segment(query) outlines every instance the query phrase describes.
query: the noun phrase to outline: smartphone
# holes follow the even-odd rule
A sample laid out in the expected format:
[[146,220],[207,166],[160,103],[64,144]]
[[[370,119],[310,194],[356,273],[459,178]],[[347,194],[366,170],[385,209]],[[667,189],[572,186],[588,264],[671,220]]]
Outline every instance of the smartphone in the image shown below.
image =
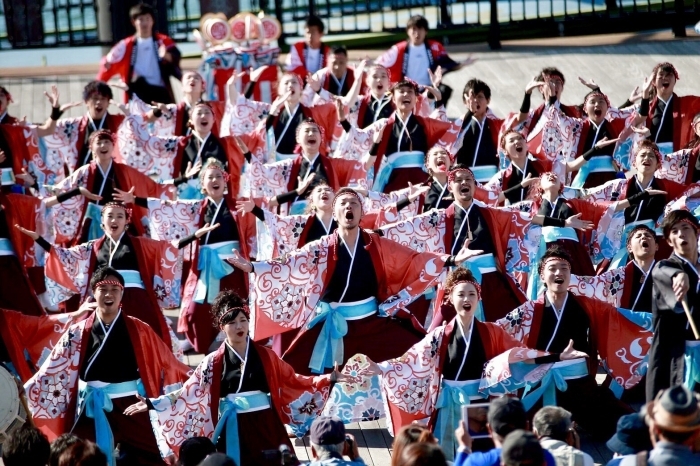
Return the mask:
[[489,403],[474,403],[476,404],[465,405],[461,407],[461,417],[468,429],[470,436],[474,439],[490,437],[487,427],[487,416]]

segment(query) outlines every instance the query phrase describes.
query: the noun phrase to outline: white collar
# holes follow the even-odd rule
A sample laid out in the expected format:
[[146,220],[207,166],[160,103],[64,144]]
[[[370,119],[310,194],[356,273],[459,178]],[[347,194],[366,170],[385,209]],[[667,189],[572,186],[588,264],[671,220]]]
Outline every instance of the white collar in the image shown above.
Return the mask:
[[142,43],[153,42],[153,38],[152,36],[150,37],[143,38],[139,36],[137,36],[137,43]]
[[320,154],[318,151],[313,157],[314,158],[308,158],[304,155],[302,155],[302,158],[308,162],[309,166],[310,167],[314,166],[315,163]]
[[664,100],[660,95],[657,95],[658,100],[662,102],[667,106],[670,101],[672,100],[673,96],[673,94],[672,93],[668,100]]

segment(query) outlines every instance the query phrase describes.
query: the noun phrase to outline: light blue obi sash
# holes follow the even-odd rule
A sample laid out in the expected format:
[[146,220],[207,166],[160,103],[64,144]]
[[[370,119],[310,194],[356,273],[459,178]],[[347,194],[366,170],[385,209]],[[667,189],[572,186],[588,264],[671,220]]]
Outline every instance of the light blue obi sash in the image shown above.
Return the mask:
[[204,199],[205,195],[201,191],[201,185],[198,178],[196,179],[190,180],[177,186],[177,198],[183,200],[199,200]]
[[301,215],[305,213],[306,209],[309,204],[309,201],[304,199],[305,200],[298,200],[293,202],[290,207],[289,211],[289,215]]
[[417,151],[400,151],[384,157],[381,163],[377,174],[374,179],[373,191],[382,192],[388,183],[391,174],[394,169],[403,168],[420,168],[424,169],[425,156],[423,152]]
[[645,225],[655,231],[655,225],[653,221],[649,220],[643,220],[626,224],[623,230],[620,241],[620,247],[611,260],[609,269],[617,268],[626,264],[628,260],[628,252],[626,246],[627,239],[630,231],[635,227],[639,225]]
[[358,320],[377,313],[378,305],[376,298],[372,297],[362,301],[347,303],[328,303],[320,301],[316,307],[315,316],[307,326],[308,330],[320,323],[324,324],[314,346],[309,365],[312,372],[319,374],[323,373],[325,368],[333,368],[335,362],[341,363],[345,361],[343,339],[348,331],[347,320]]
[[673,152],[673,142],[664,142],[662,143],[657,143],[657,145],[661,154],[665,156]]
[[87,417],[94,419],[95,425],[96,444],[107,456],[109,466],[116,466],[116,461],[114,454],[114,438],[106,414],[113,410],[112,399],[125,397],[138,394],[145,397],[146,395],[141,379],[119,383],[107,383],[96,381],[85,382],[79,379],[79,412],[85,411]]
[[531,261],[530,270],[528,278],[527,296],[529,300],[536,300],[539,295],[540,282],[538,270],[541,259],[546,251],[548,243],[556,242],[558,240],[569,240],[578,242],[579,240],[576,230],[570,227],[542,227],[542,232],[536,255]]
[[139,271],[133,270],[118,270],[124,279],[125,283],[125,288],[130,288],[128,287],[145,289],[144,282],[143,282]]
[[230,394],[225,398],[220,398],[219,411],[219,420],[216,426],[213,436],[213,442],[216,444],[222,433],[224,426],[226,427],[226,435],[225,442],[227,455],[233,458],[237,465],[241,465],[239,434],[237,415],[240,414],[264,410],[270,408],[269,394],[266,394],[261,391],[250,391],[240,393]]
[[16,255],[15,254],[11,241],[7,238],[0,238],[0,256]]
[[103,206],[98,205],[92,202],[88,202],[86,206],[84,217],[86,219],[90,219],[91,221],[88,233],[88,241],[97,239],[103,236],[104,232],[101,223],[102,219],[101,218]]
[[700,341],[686,341],[684,360],[685,359],[684,384],[690,391],[694,390],[695,385],[700,382]]
[[494,165],[492,166],[489,165],[485,166],[476,166],[470,167],[470,169],[474,175],[476,181],[481,183],[485,183],[489,181],[492,177],[498,173],[498,167]]
[[275,152],[275,161],[280,161],[293,159],[297,157],[297,154],[284,154],[279,152]]
[[434,434],[438,440],[448,458],[454,458],[457,446],[454,436],[454,432],[458,425],[461,419],[461,410],[462,406],[469,405],[472,401],[483,402],[487,401],[486,395],[479,392],[481,380],[454,381],[442,379],[440,391],[436,405],[438,411]]
[[[588,375],[588,368],[586,358],[577,359],[557,362],[553,366],[541,380],[533,384],[528,383],[523,394],[522,401],[526,410],[530,410],[539,399],[543,398],[543,406],[556,406],[556,391],[567,391],[567,385],[566,380],[582,378]],[[539,387],[531,391],[532,387],[539,385]]]
[[15,184],[15,179],[14,175],[13,170],[12,168],[0,168],[0,178],[1,182],[0,184],[3,186],[7,186]]
[[[485,254],[473,257],[466,260],[462,265],[464,267],[470,270],[476,281],[481,287],[483,275],[497,271],[497,265],[493,254]],[[484,322],[484,313],[481,299],[475,312],[475,317],[480,321]]]
[[617,171],[613,163],[613,156],[602,155],[600,156],[594,156],[580,168],[570,187],[579,189],[583,187],[590,173],[600,173],[604,172],[607,173],[611,172],[616,173]]
[[197,267],[200,272],[195,292],[194,301],[201,304],[205,302],[212,303],[219,292],[221,279],[233,272],[234,268],[224,260],[233,257],[232,250],[240,251],[240,245],[238,241],[228,241],[200,246],[198,263]]

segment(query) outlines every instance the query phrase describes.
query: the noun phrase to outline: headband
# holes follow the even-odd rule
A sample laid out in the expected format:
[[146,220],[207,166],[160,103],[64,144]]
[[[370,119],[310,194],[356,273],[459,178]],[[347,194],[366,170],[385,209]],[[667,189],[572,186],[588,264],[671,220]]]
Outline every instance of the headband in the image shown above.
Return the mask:
[[569,267],[569,269],[571,269],[571,265],[569,261],[566,259],[561,257],[555,256],[549,256],[540,263],[539,269],[539,273],[541,274],[546,266],[547,262],[557,261],[561,261],[566,263]]
[[463,283],[467,283],[472,284],[475,288],[477,292],[478,299],[481,299],[481,286],[476,282],[477,281],[464,279],[465,280],[460,280],[454,283],[452,286],[450,291],[454,289],[456,286]]
[[691,226],[697,231],[700,229],[700,227],[694,223],[690,220],[686,218],[684,218],[675,223],[686,223]]
[[283,74],[281,79],[279,81],[280,85],[285,76],[290,76],[294,77],[297,82],[302,88],[303,90],[304,86],[304,83],[302,79],[298,74],[290,72],[288,72]]
[[448,182],[454,182],[454,179],[458,172],[468,172],[472,177],[475,180],[474,174],[473,174],[472,170],[466,167],[461,167],[449,171],[447,176]]
[[224,321],[232,315],[241,312],[248,318],[249,314],[249,309],[245,306],[241,307],[235,307],[229,308],[219,317],[218,322],[219,327],[223,327]]
[[659,63],[655,66],[653,71],[655,75],[659,72],[657,71],[662,68],[667,67],[671,68],[676,80],[679,80],[679,74],[677,70],[674,65],[673,65],[669,62],[661,62],[663,63]]
[[118,281],[116,280],[106,279],[100,281],[96,283],[93,289],[94,290],[103,285],[112,285],[117,286],[122,290],[124,289],[124,285],[123,285]]
[[602,96],[605,101],[608,107],[610,107],[610,102],[607,96],[603,93],[599,91],[592,91],[585,97],[584,102],[584,107],[585,107],[590,99],[596,96]]
[[391,72],[388,68],[383,65],[377,63],[373,63],[375,64],[370,65],[368,69],[368,70],[372,68],[380,68],[384,70],[387,74],[387,76],[390,82],[391,82]]
[[116,202],[112,201],[105,204],[101,212],[103,215],[105,211],[105,210],[110,207],[116,207],[120,208],[124,210],[126,214],[126,220],[128,224],[131,220],[132,214],[132,209],[127,207],[123,204]]
[[501,148],[505,150],[505,140],[508,135],[512,133],[518,134],[519,135],[524,138],[524,136],[520,132],[516,130],[511,128],[501,135],[499,143]]
[[199,176],[200,184],[203,184],[203,180],[205,172],[210,169],[217,170],[221,172],[225,182],[228,183],[230,179],[230,176],[221,163],[217,160],[212,158],[208,161],[200,172]]
[[[301,121],[296,129],[295,136],[295,140],[299,140],[299,134],[303,124],[311,125],[311,124],[315,125],[318,129],[320,134],[320,140],[319,147],[322,148],[324,147],[325,137],[325,129],[315,121],[311,119],[306,119]],[[298,142],[294,150],[294,153],[299,154],[301,153],[301,147]]]
[[95,140],[110,140],[114,145],[115,141],[115,136],[110,130],[104,129],[99,129],[91,134],[88,141],[88,147],[92,145]]
[[335,209],[336,203],[340,196],[345,195],[351,195],[355,197],[358,201],[360,204],[361,209],[361,213],[364,214],[363,207],[363,200],[359,194],[355,191],[351,189],[347,189],[342,191],[335,194],[335,197],[332,204],[332,209],[334,213]]
[[651,144],[644,141],[650,141],[645,139],[640,141],[635,145],[634,150],[634,155],[635,159],[637,155],[642,149],[648,148],[654,152],[657,162],[657,170],[661,168],[662,160],[662,155],[659,150],[657,145],[655,143]]
[[402,87],[412,87],[415,93],[419,95],[419,85],[413,80],[409,78],[404,78],[403,80],[399,81],[392,86],[390,90],[393,96],[394,91]]
[[626,247],[629,247],[633,238],[634,234],[638,231],[643,231],[647,232],[651,234],[655,241],[657,241],[656,234],[652,229],[645,225],[637,225],[629,231],[627,236],[626,243]]

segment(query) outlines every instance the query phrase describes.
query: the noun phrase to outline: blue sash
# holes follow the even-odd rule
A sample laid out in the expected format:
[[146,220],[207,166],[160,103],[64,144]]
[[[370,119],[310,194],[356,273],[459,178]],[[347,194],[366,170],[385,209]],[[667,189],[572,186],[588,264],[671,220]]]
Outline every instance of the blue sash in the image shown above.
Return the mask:
[[479,393],[479,389],[481,380],[457,381],[442,381],[440,391],[436,405],[438,411],[434,434],[438,440],[448,458],[454,458],[457,445],[455,442],[454,433],[461,419],[461,407],[470,404],[472,400],[480,400],[487,401],[486,396]]
[[425,156],[423,152],[417,151],[404,151],[394,153],[384,158],[374,179],[373,191],[382,192],[387,184],[391,174],[394,169],[403,168],[424,168],[424,164]]
[[[483,274],[494,272],[497,270],[497,265],[493,254],[485,254],[467,259],[462,265],[471,271],[478,284],[481,285]],[[481,299],[475,312],[475,317],[480,321],[484,322],[484,313]]]
[[653,230],[655,230],[655,225],[653,221],[649,220],[642,221],[639,221],[626,224],[621,235],[620,246],[618,250],[613,257],[610,264],[609,269],[617,268],[624,265],[628,262],[628,252],[626,246],[627,239],[630,231],[635,227],[639,225],[646,225]]
[[673,152],[673,142],[665,142],[663,143],[657,143],[657,145],[661,154],[665,156]]
[[240,246],[238,241],[231,241],[229,242],[217,243],[210,245],[201,245],[199,250],[198,269],[200,272],[195,292],[194,301],[201,304],[205,302],[212,303],[219,292],[221,279],[233,272],[234,268],[223,259],[231,256],[232,249],[240,250]]
[[490,181],[491,178],[498,173],[498,167],[494,165],[495,166],[477,166],[469,167],[474,175],[476,181],[483,183]]
[[112,383],[102,387],[93,386],[79,379],[79,404],[85,411],[87,417],[94,419],[95,423],[95,429],[96,443],[100,449],[104,452],[107,457],[109,466],[116,466],[116,460],[114,457],[114,437],[105,412],[111,412],[113,408],[112,398],[117,398],[127,396],[137,393],[145,397],[145,391],[141,379],[119,383]]
[[690,391],[694,390],[696,383],[700,382],[700,341],[686,341],[685,352],[685,357],[684,384]]
[[138,288],[145,289],[144,282],[143,282],[139,271],[133,270],[118,270],[124,279],[125,283],[125,288],[133,287]]
[[291,204],[289,211],[289,215],[301,215],[305,213],[306,209],[309,204],[309,200],[297,200]]
[[257,411],[270,408],[269,394],[258,391],[250,392],[231,394],[220,400],[219,409],[219,419],[214,432],[212,440],[216,444],[222,433],[224,426],[226,427],[226,454],[234,459],[236,465],[241,465],[240,452],[240,447],[237,415],[247,412]]
[[[543,406],[556,406],[556,391],[566,391],[568,387],[565,379],[575,379],[583,377],[588,374],[588,369],[586,360],[582,358],[569,361],[556,362],[553,366],[541,380],[535,383],[528,383],[523,394],[522,401],[526,410],[530,410],[539,399],[543,397]],[[539,387],[533,391],[530,390],[539,384]]]
[[528,275],[528,279],[527,296],[529,300],[536,300],[539,295],[540,282],[538,270],[541,259],[547,248],[547,243],[551,243],[561,239],[564,239],[578,242],[579,239],[575,229],[570,227],[542,227],[542,232],[536,255],[532,261],[531,259],[530,271]]
[[101,223],[101,218],[102,210],[103,206],[100,206],[92,202],[88,202],[86,208],[84,219],[90,219],[91,221],[88,233],[88,241],[97,239],[103,236],[104,232]]
[[13,170],[12,168],[2,168],[0,169],[1,185],[4,186],[9,186],[15,184],[15,179],[14,175]]
[[204,199],[204,195],[201,191],[201,187],[198,179],[196,180],[191,180],[185,183],[180,184],[177,188],[177,195],[178,199],[185,200],[197,200]]
[[571,185],[571,187],[579,189],[583,187],[587,178],[590,173],[605,172],[617,172],[617,171],[614,165],[612,156],[595,156],[582,166],[579,170]]
[[313,349],[309,365],[314,373],[322,374],[325,368],[333,368],[335,362],[341,364],[345,361],[343,339],[349,329],[346,320],[355,320],[371,315],[377,311],[378,305],[375,298],[370,298],[364,301],[349,303],[334,303],[318,302],[316,309],[316,315],[307,326],[308,330],[323,321],[323,326]]
[[6,238],[0,238],[0,256],[15,255],[15,253],[10,239]]
[[297,157],[297,154],[284,154],[277,152],[275,152],[275,161],[280,161],[293,159]]

